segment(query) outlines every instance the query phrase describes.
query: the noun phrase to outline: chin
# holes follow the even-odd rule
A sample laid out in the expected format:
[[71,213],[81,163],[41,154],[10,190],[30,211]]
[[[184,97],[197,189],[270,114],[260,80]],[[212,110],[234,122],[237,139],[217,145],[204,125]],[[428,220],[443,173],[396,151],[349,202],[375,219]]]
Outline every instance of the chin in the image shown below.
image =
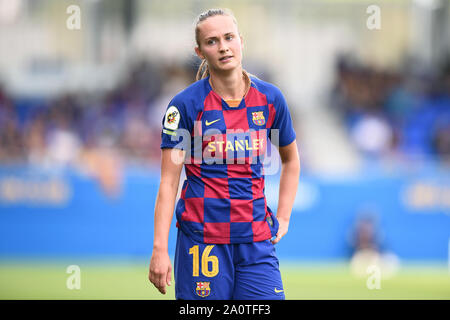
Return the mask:
[[227,72],[228,70],[228,72],[236,69],[240,67],[240,64],[234,64],[230,65],[232,64],[229,65],[221,66],[217,68],[219,72],[220,71]]

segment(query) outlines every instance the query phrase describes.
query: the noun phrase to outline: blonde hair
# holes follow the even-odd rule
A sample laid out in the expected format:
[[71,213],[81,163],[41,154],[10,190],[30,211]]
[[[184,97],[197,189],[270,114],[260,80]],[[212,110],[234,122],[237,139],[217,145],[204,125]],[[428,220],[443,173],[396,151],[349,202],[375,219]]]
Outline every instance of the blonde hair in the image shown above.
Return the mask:
[[[238,25],[233,13],[228,9],[209,9],[199,15],[196,21],[195,28],[195,39],[198,46],[200,48],[199,33],[199,24],[207,19],[207,18],[220,15],[226,16],[230,16],[235,24]],[[205,78],[209,76],[209,70],[208,65],[206,59],[203,59],[198,69],[196,76],[196,81]]]

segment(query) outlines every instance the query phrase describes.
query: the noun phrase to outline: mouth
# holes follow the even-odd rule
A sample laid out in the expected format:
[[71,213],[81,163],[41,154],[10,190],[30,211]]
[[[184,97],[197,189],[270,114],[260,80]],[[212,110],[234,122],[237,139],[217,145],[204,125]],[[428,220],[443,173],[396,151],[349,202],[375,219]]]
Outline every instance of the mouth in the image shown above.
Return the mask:
[[222,62],[227,62],[233,58],[233,56],[225,56],[223,57],[222,57],[218,60]]

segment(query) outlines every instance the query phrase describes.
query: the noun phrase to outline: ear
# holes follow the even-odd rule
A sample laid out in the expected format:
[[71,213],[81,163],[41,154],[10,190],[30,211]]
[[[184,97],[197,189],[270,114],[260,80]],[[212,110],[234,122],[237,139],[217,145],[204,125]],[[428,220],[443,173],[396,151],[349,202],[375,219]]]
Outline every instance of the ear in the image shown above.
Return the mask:
[[201,52],[200,48],[197,46],[195,48],[195,52],[200,59],[204,60],[205,58]]

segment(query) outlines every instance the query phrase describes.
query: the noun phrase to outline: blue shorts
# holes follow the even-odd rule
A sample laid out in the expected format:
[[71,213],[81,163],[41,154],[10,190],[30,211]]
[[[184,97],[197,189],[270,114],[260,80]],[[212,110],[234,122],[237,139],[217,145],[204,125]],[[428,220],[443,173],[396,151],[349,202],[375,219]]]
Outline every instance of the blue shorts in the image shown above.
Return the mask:
[[199,243],[193,240],[178,229],[174,266],[175,276],[175,291],[176,299],[199,300],[281,300],[285,299],[281,276],[279,269],[279,262],[275,254],[274,245],[268,240],[258,242],[238,244],[209,244]]

